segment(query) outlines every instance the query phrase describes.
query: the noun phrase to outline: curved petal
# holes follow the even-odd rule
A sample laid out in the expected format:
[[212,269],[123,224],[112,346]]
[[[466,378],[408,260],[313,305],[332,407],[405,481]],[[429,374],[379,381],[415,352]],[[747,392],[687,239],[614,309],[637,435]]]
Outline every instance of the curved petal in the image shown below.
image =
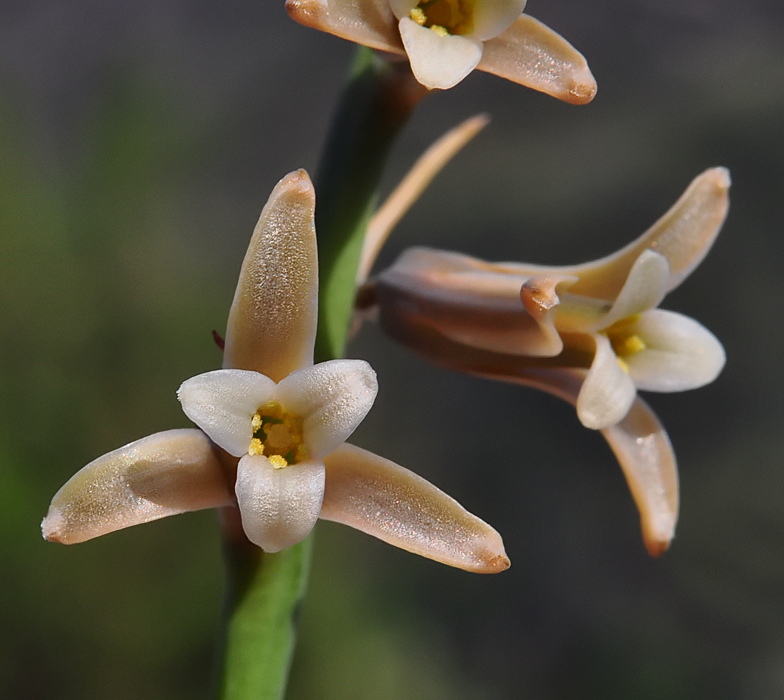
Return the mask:
[[592,429],[603,429],[616,424],[626,416],[636,396],[636,388],[631,378],[621,367],[607,337],[594,333],[596,348],[595,357],[581,388],[576,401],[578,418],[585,427]]
[[494,529],[467,511],[453,499],[422,478],[390,461],[346,443],[326,457],[326,486],[320,518],[346,524],[400,548],[455,567],[478,573],[495,573],[505,570],[509,565],[501,537]]
[[402,54],[404,53],[398,30],[398,24],[391,10],[389,0],[286,0],[286,8],[290,16],[299,23],[375,49]]
[[398,20],[410,16],[410,11],[417,7],[420,0],[388,0],[388,3],[393,13]]
[[597,86],[584,57],[559,35],[537,20],[527,15],[522,15],[506,31],[484,43],[484,51],[478,68],[573,104],[584,104],[591,101],[596,94]]
[[317,319],[318,269],[314,219],[315,197],[313,186],[306,172],[299,170],[284,177],[276,186],[262,212],[244,259],[227,326],[224,355],[224,367],[258,371],[277,382],[295,369],[312,364]]
[[186,415],[204,431],[216,443],[232,455],[239,457],[247,453],[253,433],[251,421],[256,410],[275,396],[275,383],[266,376],[253,371],[225,369],[201,374],[183,382],[178,391],[178,396]]
[[430,89],[448,89],[460,82],[477,66],[482,56],[482,43],[468,37],[456,35],[442,36],[428,28],[421,26],[409,18],[404,16],[399,22],[399,28],[404,47],[411,63],[411,69],[418,82]]
[[298,543],[310,533],[318,517],[324,493],[325,472],[323,463],[316,461],[307,461],[276,470],[266,457],[245,455],[239,462],[235,490],[245,533],[249,540],[267,552],[274,553]]
[[522,14],[526,4],[526,0],[484,0],[475,3],[473,11],[473,29],[471,36],[482,41],[486,41],[497,36],[513,24]]
[[662,392],[673,392],[694,389],[714,381],[723,368],[726,358],[723,346],[713,334],[695,320],[677,313],[658,309],[654,309],[642,315],[629,329],[643,340],[646,346],[645,350],[625,358],[632,378],[639,389]]
[[364,418],[372,406],[378,391],[376,374],[367,362],[360,360],[332,360],[293,373],[280,382],[277,389],[277,397],[283,407],[303,418],[304,441],[311,458],[319,459],[346,440]]
[[78,472],[55,494],[46,517],[41,524],[43,537],[48,540],[68,544],[79,543],[120,529],[185,512],[230,505],[233,499],[222,467],[207,436],[198,429],[168,430],[136,441],[96,459]]

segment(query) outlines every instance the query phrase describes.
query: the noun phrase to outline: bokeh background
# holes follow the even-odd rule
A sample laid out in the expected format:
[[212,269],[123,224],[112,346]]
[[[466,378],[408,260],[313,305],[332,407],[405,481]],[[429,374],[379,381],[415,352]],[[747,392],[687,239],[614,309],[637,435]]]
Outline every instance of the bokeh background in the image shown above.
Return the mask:
[[[424,148],[449,127],[478,112],[489,111],[494,121],[444,172],[399,227],[382,256],[385,263],[412,243],[452,248],[487,258],[565,264],[601,257],[637,236],[671,205],[694,176],[709,166],[728,165],[734,180],[730,218],[709,257],[665,305],[699,319],[725,342],[729,364],[717,383],[695,392],[647,396],[669,429],[681,468],[682,512],[677,538],[667,555],[652,561],[641,544],[637,515],[615,460],[599,435],[581,428],[571,407],[529,390],[451,374],[427,365],[367,326],[348,353],[369,360],[380,374],[380,398],[353,440],[423,474],[502,531],[514,566],[499,577],[473,576],[409,555],[339,525],[317,526],[315,563],[290,685],[290,700],[475,700],[481,698],[541,700],[762,700],[784,698],[783,264],[784,176],[784,7],[776,0],[558,0],[529,0],[528,11],[563,34],[586,55],[601,87],[592,105],[576,108],[478,72],[454,90],[425,99],[394,149],[385,180],[387,192]],[[3,0],[0,7],[0,682],[4,698],[207,699],[223,576],[213,511],[167,519],[70,548],[42,542],[37,528],[52,495],[76,470],[100,454],[155,431],[188,425],[174,394],[181,381],[221,363],[209,331],[222,330],[247,240],[273,183],[294,167],[313,169],[354,47],[290,22],[281,0]]]

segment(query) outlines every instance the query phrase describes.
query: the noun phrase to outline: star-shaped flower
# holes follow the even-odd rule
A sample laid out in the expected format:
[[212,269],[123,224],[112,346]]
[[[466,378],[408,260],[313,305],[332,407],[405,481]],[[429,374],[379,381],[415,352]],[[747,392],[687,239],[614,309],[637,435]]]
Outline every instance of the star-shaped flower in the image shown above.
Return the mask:
[[283,179],[276,187],[262,213],[246,255],[228,321],[223,368],[185,381],[178,392],[185,411],[202,430],[174,430],[152,435],[99,458],[79,471],[55,496],[41,528],[46,539],[73,544],[129,526],[178,513],[210,507],[238,507],[246,537],[270,553],[298,543],[311,531],[318,517],[348,524],[404,549],[466,570],[487,573],[502,571],[509,565],[499,534],[438,489],[406,469],[362,449],[343,443],[369,411],[377,393],[376,375],[364,360],[337,360],[313,365],[318,286],[313,187],[305,171],[296,172]]
[[718,167],[699,176],[669,212],[641,237],[609,257],[574,267],[547,267],[514,263],[493,264],[455,253],[418,248],[406,251],[391,268],[380,273],[372,287],[382,327],[396,339],[434,361],[457,370],[543,389],[574,403],[582,424],[602,431],[621,462],[642,515],[645,540],[652,554],[664,551],[672,537],[677,516],[677,474],[669,440],[650,409],[635,395],[637,389],[665,392],[693,389],[715,380],[726,360],[721,343],[699,323],[682,315],[657,308],[667,292],[679,285],[707,254],[727,214],[728,171]]
[[286,7],[290,15],[300,23],[379,50],[407,55],[417,81],[429,88],[447,89],[457,84],[475,68],[483,70],[576,104],[588,103],[596,94],[596,83],[583,56],[560,36],[532,17],[522,14],[526,0],[287,0]]

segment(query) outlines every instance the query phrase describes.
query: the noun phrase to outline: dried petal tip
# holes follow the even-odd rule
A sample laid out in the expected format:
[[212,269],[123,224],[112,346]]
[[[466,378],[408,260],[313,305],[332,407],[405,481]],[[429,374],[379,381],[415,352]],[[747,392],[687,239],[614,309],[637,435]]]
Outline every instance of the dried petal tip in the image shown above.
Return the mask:
[[50,507],[46,516],[41,523],[41,527],[42,537],[47,541],[67,544],[70,542],[64,542],[62,536],[64,521],[65,520],[58,508]]
[[645,543],[646,548],[650,556],[657,558],[669,549],[670,544],[670,540],[663,541],[659,540],[646,540]]

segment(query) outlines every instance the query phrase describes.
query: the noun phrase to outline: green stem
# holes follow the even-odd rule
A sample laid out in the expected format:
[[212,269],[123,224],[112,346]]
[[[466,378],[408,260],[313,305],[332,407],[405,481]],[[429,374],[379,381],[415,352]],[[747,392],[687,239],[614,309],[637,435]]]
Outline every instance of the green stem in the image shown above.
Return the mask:
[[[405,71],[391,66],[367,49],[360,49],[347,87],[342,96],[316,180],[317,205],[316,214],[320,267],[320,306],[315,358],[319,362],[343,356],[354,302],[356,273],[366,226],[376,204],[376,193],[389,148],[425,90],[414,83],[406,64]],[[237,509],[226,508],[222,515],[227,582],[223,634],[219,651],[217,693],[218,700],[281,700],[284,696],[295,643],[297,613],[304,597],[312,552],[312,534],[301,543],[274,555],[265,553],[245,539]]]

